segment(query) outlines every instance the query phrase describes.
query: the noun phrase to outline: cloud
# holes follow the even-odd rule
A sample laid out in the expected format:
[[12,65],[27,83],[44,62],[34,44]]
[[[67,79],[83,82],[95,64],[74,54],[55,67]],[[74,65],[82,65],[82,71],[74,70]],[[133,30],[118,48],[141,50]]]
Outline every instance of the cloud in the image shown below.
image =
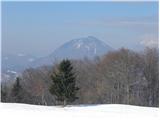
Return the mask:
[[146,47],[150,47],[151,48],[156,47],[157,49],[159,45],[158,36],[153,34],[148,34],[150,35],[145,35],[143,36],[141,42],[140,40],[140,44]]

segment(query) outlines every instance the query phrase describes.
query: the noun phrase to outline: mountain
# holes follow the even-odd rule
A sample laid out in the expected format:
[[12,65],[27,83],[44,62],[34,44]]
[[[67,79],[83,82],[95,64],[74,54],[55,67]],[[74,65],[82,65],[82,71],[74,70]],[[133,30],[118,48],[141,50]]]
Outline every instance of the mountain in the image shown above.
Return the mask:
[[53,57],[57,59],[69,58],[72,59],[81,59],[85,57],[92,58],[94,58],[96,56],[100,56],[106,53],[111,50],[113,49],[111,47],[107,45],[103,42],[96,38],[91,36],[88,36],[88,37],[76,39],[70,41],[64,44],[53,52],[50,56],[51,57]]
[[89,59],[93,59],[94,57],[103,55],[107,53],[109,51],[113,50],[110,46],[106,44],[102,41],[92,36],[87,36],[89,37],[80,38],[71,40],[71,41],[65,43],[54,51],[54,52],[47,56],[42,58],[38,58],[34,56],[30,55],[26,55],[21,53],[13,55],[6,55],[2,54],[2,72],[8,75],[13,74],[11,75],[15,74],[15,76],[20,72],[27,68],[32,67],[40,67],[38,66],[53,64],[56,59],[56,61],[61,60],[66,58],[71,59],[83,59],[86,57]]
[[16,72],[24,70],[25,68],[29,66],[29,64],[35,60],[36,58],[35,56],[22,54],[23,53],[18,53],[20,54],[10,54],[6,55],[2,54],[2,71],[3,73],[7,73],[16,74]]
[[107,53],[108,52],[113,50],[113,48],[106,44],[102,41],[98,39],[97,38],[92,36],[87,36],[89,37],[80,38],[71,40],[71,41],[65,43],[54,51],[53,53],[46,57],[40,59],[36,61],[34,61],[34,65],[38,66],[41,65],[47,64],[51,64],[55,61],[53,60],[59,60],[67,58],[70,59],[82,59],[86,57],[90,59],[93,59],[94,57],[103,55]]

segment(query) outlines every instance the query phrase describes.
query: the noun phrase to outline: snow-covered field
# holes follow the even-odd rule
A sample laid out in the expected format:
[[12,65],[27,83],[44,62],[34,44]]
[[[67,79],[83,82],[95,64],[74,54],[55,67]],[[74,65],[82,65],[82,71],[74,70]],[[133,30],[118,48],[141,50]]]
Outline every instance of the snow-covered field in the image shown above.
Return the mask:
[[3,120],[49,120],[47,119],[55,120],[59,120],[63,119],[68,120],[86,120],[84,119],[91,120],[160,120],[159,108],[143,107],[127,105],[120,105],[116,104],[112,105],[90,105],[70,106],[64,107],[56,106],[51,106],[49,107],[45,106],[41,106],[22,104],[21,104],[1,103],[0,104],[0,119]]

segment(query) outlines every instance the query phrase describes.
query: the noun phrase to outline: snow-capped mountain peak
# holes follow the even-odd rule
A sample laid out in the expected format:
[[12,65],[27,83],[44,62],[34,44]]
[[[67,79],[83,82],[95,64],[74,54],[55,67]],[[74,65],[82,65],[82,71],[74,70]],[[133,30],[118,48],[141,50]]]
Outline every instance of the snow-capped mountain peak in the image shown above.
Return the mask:
[[86,37],[77,39],[75,39],[69,42],[68,44],[73,44],[73,47],[76,49],[83,49],[87,51],[95,54],[96,56],[97,52],[97,49],[100,49],[96,47],[100,47],[101,45],[102,49],[104,47],[108,47],[106,48],[113,49],[111,47],[107,46],[104,42],[99,40],[96,38],[92,36],[90,36]]
[[92,36],[87,36],[89,37],[77,38],[79,39],[74,39],[64,44],[54,51],[50,56],[51,56],[57,59],[69,58],[74,59],[80,59],[86,57],[90,58],[94,58],[96,56],[100,56],[108,52],[109,51],[113,50],[113,49],[102,41],[98,39],[97,38]]

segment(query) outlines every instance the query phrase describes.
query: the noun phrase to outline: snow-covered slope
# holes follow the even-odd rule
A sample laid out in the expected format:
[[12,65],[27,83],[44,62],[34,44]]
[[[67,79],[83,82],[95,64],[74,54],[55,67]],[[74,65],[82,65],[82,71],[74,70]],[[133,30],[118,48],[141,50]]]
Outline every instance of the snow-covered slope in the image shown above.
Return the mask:
[[118,104],[112,105],[90,105],[70,106],[64,107],[51,106],[49,107],[45,106],[41,106],[31,105],[21,104],[1,103],[0,106],[0,118],[3,118],[5,120],[11,119],[10,120],[16,119],[17,120],[21,119],[26,120],[32,120],[30,119],[37,120],[42,120],[46,119],[59,120],[63,119],[68,120],[86,120],[84,119],[91,120],[159,120],[159,110],[158,108],[144,107],[135,106],[125,105],[116,105]]

